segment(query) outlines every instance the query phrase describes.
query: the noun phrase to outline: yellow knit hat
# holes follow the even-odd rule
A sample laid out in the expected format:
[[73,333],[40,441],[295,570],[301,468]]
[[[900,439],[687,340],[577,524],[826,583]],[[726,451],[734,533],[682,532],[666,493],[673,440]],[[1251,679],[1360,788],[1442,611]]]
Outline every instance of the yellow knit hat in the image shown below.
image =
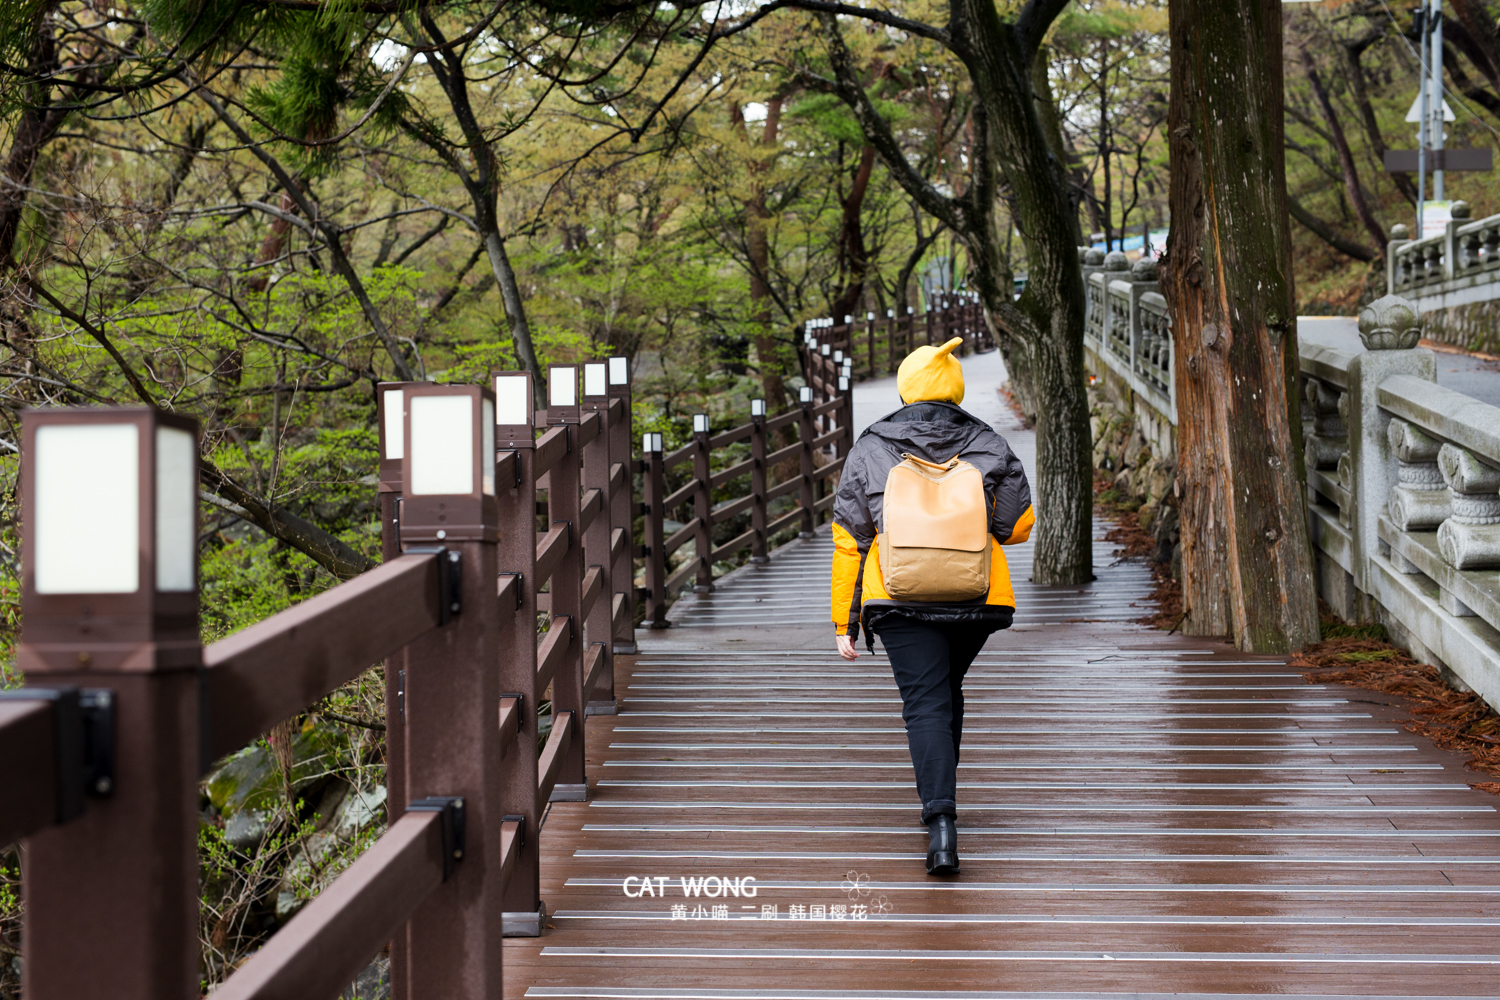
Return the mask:
[[956,337],[938,347],[922,346],[913,351],[900,365],[897,376],[898,391],[904,403],[939,401],[960,404],[966,394],[961,363],[952,356],[952,351],[962,344],[962,338]]

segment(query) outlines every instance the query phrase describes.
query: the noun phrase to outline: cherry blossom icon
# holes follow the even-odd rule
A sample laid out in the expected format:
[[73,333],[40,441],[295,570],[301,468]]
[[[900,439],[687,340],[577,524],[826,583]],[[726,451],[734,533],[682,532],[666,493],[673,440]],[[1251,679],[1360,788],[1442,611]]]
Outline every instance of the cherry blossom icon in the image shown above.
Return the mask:
[[846,873],[846,877],[841,887],[849,900],[856,900],[861,896],[869,895],[870,891],[867,884],[871,880],[867,874],[851,870]]

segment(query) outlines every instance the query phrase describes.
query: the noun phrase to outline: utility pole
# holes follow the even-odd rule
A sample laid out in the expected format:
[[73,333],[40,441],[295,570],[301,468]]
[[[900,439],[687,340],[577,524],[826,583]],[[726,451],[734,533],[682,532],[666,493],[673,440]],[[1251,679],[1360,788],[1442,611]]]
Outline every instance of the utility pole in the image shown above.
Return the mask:
[[1417,46],[1420,63],[1419,88],[1419,129],[1417,137],[1418,149],[1417,213],[1416,238],[1420,239],[1424,234],[1423,223],[1424,217],[1427,165],[1428,131],[1430,117],[1428,57],[1429,51],[1426,28],[1427,10],[1424,6],[1413,10],[1414,30],[1418,40]]
[[1440,154],[1434,159],[1433,180],[1433,201],[1445,201],[1443,159],[1440,152],[1444,149],[1443,34],[1441,0],[1430,0],[1430,12],[1427,25],[1430,41],[1430,55],[1428,61],[1430,69],[1430,82],[1427,89],[1429,113],[1432,117],[1427,118],[1429,147]]

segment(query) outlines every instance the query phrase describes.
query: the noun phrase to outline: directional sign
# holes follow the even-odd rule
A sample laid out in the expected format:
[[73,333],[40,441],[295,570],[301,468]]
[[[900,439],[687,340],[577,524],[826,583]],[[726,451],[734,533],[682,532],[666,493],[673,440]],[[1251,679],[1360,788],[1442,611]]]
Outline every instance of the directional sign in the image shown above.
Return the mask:
[[[1405,121],[1417,124],[1421,119],[1421,94],[1419,93],[1406,116]],[[1445,99],[1442,104],[1443,110],[1443,121],[1451,122],[1456,120],[1455,115]]]
[[[1449,148],[1440,150],[1428,150],[1426,156],[1426,170],[1431,171],[1439,170],[1452,171],[1488,171],[1493,169],[1493,150],[1489,148]],[[1384,152],[1384,168],[1386,172],[1415,172],[1419,171],[1418,150],[1395,150],[1389,149]]]

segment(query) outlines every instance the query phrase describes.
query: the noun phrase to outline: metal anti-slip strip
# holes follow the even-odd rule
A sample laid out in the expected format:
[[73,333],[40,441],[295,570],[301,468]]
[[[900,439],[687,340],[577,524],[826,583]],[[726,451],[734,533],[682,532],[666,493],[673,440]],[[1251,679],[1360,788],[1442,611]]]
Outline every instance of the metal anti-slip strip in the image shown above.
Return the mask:
[[[1231,893],[1235,894],[1393,896],[1419,895],[1436,896],[1500,896],[1500,885],[1456,885],[1446,882],[1430,885],[1396,885],[1272,883],[1203,883],[1181,882],[1168,883],[990,882],[964,880],[943,884],[943,892],[992,892],[1018,894],[1057,894],[1090,897],[1101,894],[1190,895]],[[757,890],[833,891],[847,894],[854,884],[847,880],[778,879],[756,878]],[[931,892],[932,882],[862,880],[857,887],[869,890],[869,894],[902,891]],[[624,877],[573,877],[566,880],[566,886],[623,889]]]
[[[1099,915],[965,913],[873,913],[859,919],[865,923],[930,924],[1038,924],[1081,925],[1253,926],[1390,927],[1500,927],[1500,917],[1336,917],[1295,914],[1272,916],[1183,915],[1177,916],[1144,914]],[[586,920],[663,921],[677,919],[669,909],[657,910],[560,910],[550,914],[548,918]],[[804,917],[778,912],[774,918],[760,914],[756,912],[730,912],[729,919],[809,922]],[[822,920],[821,924],[841,922]]]
[[[1500,866],[1500,856],[1349,855],[1337,856],[1307,856],[1260,854],[1234,854],[1216,855],[1179,853],[1175,854],[1133,855],[1111,854],[1089,855],[1027,853],[964,853],[964,859],[975,861],[1090,863],[1147,863],[1158,864],[1213,863],[1364,865]],[[917,861],[925,859],[925,853],[885,852],[777,852],[682,850],[678,851],[614,850],[578,849],[571,856],[582,858],[678,859],[707,858],[726,860],[827,860],[850,861]]]
[[1191,963],[1236,964],[1362,964],[1385,965],[1500,965],[1500,955],[1278,952],[1118,952],[880,949],[602,947],[571,946],[546,946],[540,951],[543,957],[668,958],[732,959],[737,961],[775,959],[838,960],[1019,962],[1056,963],[1117,962],[1179,964]]
[[[741,989],[575,986],[532,986],[525,993],[525,997],[589,1000],[1252,1000],[1247,994],[1165,993],[1133,992],[1128,994],[1049,991],[937,991],[915,990],[830,990],[768,987]],[[1331,995],[1323,994],[1276,993],[1277,1000],[1454,1000],[1451,996],[1436,996],[1348,994]]]
[[[1317,730],[1291,726],[1248,728],[1168,728],[1164,725],[1158,728],[1132,729],[1113,728],[1109,735],[1115,737],[1158,737],[1165,734],[1180,735],[1291,735],[1309,738],[1327,738],[1375,735],[1405,735],[1402,730],[1393,728],[1354,728]],[[656,727],[616,725],[609,730],[614,733],[758,735],[767,734],[821,734],[888,735],[905,733],[903,727],[831,727],[817,728],[766,726],[744,727]],[[964,735],[1060,735],[1059,728],[979,727],[965,726]]]
[[[1407,792],[1447,791],[1474,794],[1473,788],[1465,784],[1384,783],[1377,785],[1357,785],[1349,783],[1281,782],[961,782],[957,786],[960,790],[1077,791],[1155,791],[1178,792],[1222,791],[1330,792],[1364,798],[1373,793],[1384,795]],[[599,786],[638,787],[802,788],[855,788],[912,790],[911,782],[853,781],[834,782],[820,781],[721,779],[599,779]]]
[[[1325,771],[1344,772],[1389,770],[1386,766],[1371,763],[1315,765],[1289,764],[1206,764],[1169,763],[1149,764],[1063,764],[1040,762],[1007,764],[961,762],[958,770],[1016,770],[1049,771],[1081,770],[1098,771],[1164,770],[1251,771]],[[654,761],[604,761],[605,767],[696,768],[745,768],[886,769],[911,770],[910,762],[896,764],[851,762],[847,761],[793,762],[746,761],[740,762]],[[1443,770],[1442,764],[1402,764],[1402,771]]]
[[[1340,746],[1314,745],[1296,746],[1148,745],[1091,745],[1063,746],[1052,744],[966,744],[962,747],[965,752],[993,751],[1000,752],[1136,753],[1224,752],[1237,753],[1316,753],[1325,755],[1337,753],[1406,753],[1419,751],[1415,745],[1369,746]],[[782,751],[909,752],[908,746],[900,744],[878,745],[744,742],[735,744],[609,743],[609,749],[650,750],[737,751],[745,750]]]
[[[981,811],[994,812],[1136,813],[1147,814],[1182,812],[1189,813],[1267,813],[1372,815],[1378,817],[1407,814],[1494,813],[1496,808],[1488,805],[1399,807],[1368,805],[1358,806],[1208,805],[1156,804],[1141,806],[1016,804],[1012,803],[977,804],[965,801],[961,808],[964,813]],[[615,802],[594,800],[588,804],[590,808],[655,810],[670,809],[731,809],[765,811],[850,811],[855,810],[910,811],[916,808],[916,803],[677,802],[673,801],[623,801]],[[1396,835],[1402,832],[1393,829],[1382,834]],[[1500,835],[1500,831],[1484,835]]]
[[[1135,837],[1142,838],[1217,837],[1290,839],[1327,837],[1412,840],[1500,838],[1500,829],[1491,830],[1365,829],[1331,828],[1224,828],[1036,827],[985,827],[959,826],[959,831],[966,836],[1051,837]],[[582,829],[587,832],[655,833],[693,833],[760,834],[765,833],[900,836],[914,838],[927,836],[927,830],[910,824],[899,826],[823,826],[810,824],[777,826],[698,824],[604,824],[584,823]]]

